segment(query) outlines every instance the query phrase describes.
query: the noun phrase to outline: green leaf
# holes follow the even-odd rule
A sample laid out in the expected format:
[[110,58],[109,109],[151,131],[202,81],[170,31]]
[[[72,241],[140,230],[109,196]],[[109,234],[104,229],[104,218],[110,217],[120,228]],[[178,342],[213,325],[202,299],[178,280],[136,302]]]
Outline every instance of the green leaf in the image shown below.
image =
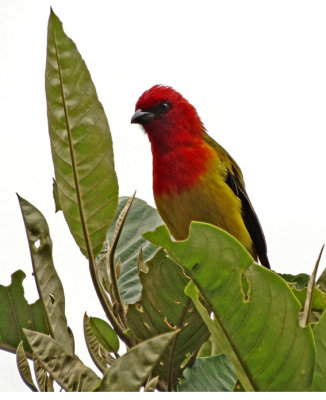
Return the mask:
[[125,354],[122,357],[118,358],[106,372],[100,385],[96,391],[123,392],[135,392],[140,390],[141,386],[145,384],[146,380],[165,349],[173,339],[173,338],[177,332],[171,332],[156,336],[133,347]]
[[286,282],[288,282],[290,287],[294,287],[295,289],[300,290],[308,286],[308,284],[310,277],[309,275],[304,273],[301,273],[297,275],[285,274],[279,274],[279,276],[283,278]]
[[325,336],[326,328],[326,312],[324,312],[318,323],[315,326],[313,330],[316,346],[316,361],[313,380],[312,385],[310,389],[312,391],[326,391],[326,334]]
[[165,253],[161,248],[151,260],[147,262],[148,272],[140,274],[141,283],[143,288],[141,300],[128,308],[127,317],[128,325],[133,333],[140,340],[148,339],[159,334],[180,328],[179,333],[165,351],[153,371],[153,376],[159,375],[160,381],[164,381],[168,387],[175,388],[178,380],[182,373],[183,369],[189,360],[189,354],[195,355],[209,335],[207,328],[190,300],[184,293],[184,289],[189,280],[175,263],[166,257]]
[[[309,322],[314,323],[318,321],[323,312],[326,308],[326,293],[320,291],[317,287],[313,287],[313,294],[311,308],[311,313]],[[291,289],[293,293],[299,301],[303,310],[304,306],[307,296],[307,288],[305,288],[301,290],[297,290],[294,288]],[[301,314],[300,317],[301,319]]]
[[232,365],[225,355],[220,354],[218,355],[196,359],[196,360],[192,367],[186,369],[183,374],[184,380],[178,386],[178,392],[229,392],[234,390],[237,379]]
[[85,313],[83,322],[85,339],[88,351],[93,361],[99,370],[103,373],[105,372],[108,366],[108,362],[106,360],[102,355],[103,351],[102,350],[102,346],[96,337],[93,333],[93,332],[90,325],[90,320],[86,313]]
[[23,341],[23,345],[27,356],[32,359],[32,351],[22,331],[23,328],[33,329],[37,331],[49,334],[49,329],[40,299],[29,305],[24,296],[24,289],[22,285],[22,282],[26,276],[24,272],[19,270],[12,274],[11,284],[8,286],[4,286],[0,285],[0,348],[15,353],[20,342]]
[[119,341],[118,337],[116,333],[110,325],[105,321],[99,318],[94,317],[90,317],[90,326],[94,335],[95,335],[98,340],[107,351],[112,352],[118,352],[119,348]]
[[61,386],[67,391],[72,392],[91,391],[99,384],[100,380],[92,370],[84,365],[76,356],[72,356],[65,352],[64,348],[49,336],[36,332],[24,329],[24,332],[33,351],[43,368],[47,370],[53,378]]
[[17,347],[16,356],[17,364],[19,372],[23,380],[26,384],[32,391],[36,392],[38,391],[35,385],[32,377],[31,372],[26,355],[24,349],[22,340]]
[[326,292],[326,268],[325,268],[319,277],[316,283],[319,288],[324,292]]
[[214,314],[214,320],[212,320],[200,301],[199,296],[191,285],[187,287],[187,291],[210,330],[220,353],[224,353],[232,363],[238,378],[246,390],[273,391],[301,391],[308,390],[311,384],[315,359],[314,344],[311,327],[301,328],[298,322],[299,304],[283,279],[273,272],[255,263],[250,255],[239,242],[226,232],[209,224],[193,222],[190,228],[190,237],[185,241],[174,243],[165,227],[159,227],[155,232],[147,233],[146,237],[153,242],[164,247],[175,261],[182,266],[191,277]]
[[52,154],[59,201],[69,228],[82,253],[89,258],[95,255],[101,251],[107,230],[114,216],[116,210],[118,197],[118,187],[114,164],[111,135],[108,122],[102,106],[98,99],[95,87],[85,63],[81,57],[74,42],[64,34],[61,22],[51,9],[48,27],[47,57],[46,68],[46,91],[48,120]]
[[[135,198],[127,217],[115,252],[115,264],[121,259],[121,270],[118,282],[122,301],[129,304],[133,304],[139,300],[141,292],[141,286],[138,275],[137,267],[137,263],[139,251],[142,248],[144,260],[148,259],[155,253],[156,249],[153,245],[143,238],[142,234],[147,230],[151,230],[163,223],[156,209],[148,205],[145,201]],[[108,232],[108,237],[109,243],[112,243],[112,239],[114,235],[115,227],[118,217],[129,199],[128,197],[120,197],[117,212]]]
[[68,330],[65,312],[65,303],[63,287],[54,267],[52,256],[52,244],[47,223],[41,212],[26,200],[18,196],[27,235],[32,262],[35,281],[40,298],[44,306],[44,310],[48,323],[52,337],[56,339],[65,349],[69,354],[73,354],[73,344]]

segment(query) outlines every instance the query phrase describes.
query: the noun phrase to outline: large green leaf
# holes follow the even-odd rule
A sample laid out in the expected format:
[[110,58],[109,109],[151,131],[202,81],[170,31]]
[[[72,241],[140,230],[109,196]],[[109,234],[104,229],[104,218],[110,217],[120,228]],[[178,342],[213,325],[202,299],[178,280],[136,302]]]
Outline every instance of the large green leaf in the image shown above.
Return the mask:
[[0,285],[0,348],[11,352],[16,353],[16,350],[20,342],[23,341],[23,345],[26,353],[29,358],[32,358],[32,351],[22,331],[23,328],[33,329],[37,331],[49,334],[50,332],[40,298],[34,304],[28,304],[28,303],[24,296],[24,289],[22,285],[22,282],[26,276],[24,272],[19,270],[12,274],[12,280],[9,286]]
[[313,330],[314,338],[315,336],[316,350],[316,362],[313,381],[310,391],[326,391],[326,312],[324,312],[318,323],[316,325]]
[[183,374],[184,378],[182,382],[178,386],[178,391],[183,392],[229,392],[234,390],[237,379],[232,365],[225,355],[221,354],[213,356],[207,357],[197,359],[192,367],[186,369]]
[[50,337],[41,333],[24,329],[24,332],[31,347],[38,360],[44,369],[50,373],[54,380],[67,391],[71,392],[92,391],[99,384],[100,380],[93,371],[84,365],[76,356],[72,356],[66,353],[63,347]]
[[[120,258],[121,262],[121,270],[118,282],[122,301],[133,305],[139,299],[141,292],[141,286],[138,275],[137,265],[137,261],[140,248],[142,248],[143,256],[145,260],[151,257],[157,249],[153,245],[143,238],[142,234],[147,231],[155,228],[163,223],[163,222],[156,209],[148,205],[145,201],[135,198],[133,202],[123,227],[122,231],[115,253],[115,264]],[[120,197],[117,212],[108,232],[109,243],[111,244],[116,222],[120,213],[128,201],[129,197]]]
[[190,300],[184,293],[184,289],[189,280],[175,263],[166,257],[165,253],[161,248],[147,264],[149,272],[140,274],[141,283],[143,288],[141,300],[135,304],[129,306],[127,316],[128,325],[139,340],[148,339],[161,333],[168,332],[172,329],[181,329],[179,333],[163,353],[159,363],[154,367],[153,376],[159,375],[161,381],[171,388],[175,388],[177,381],[186,365],[190,355],[196,354],[209,335],[207,328]]
[[107,119],[102,106],[98,99],[96,91],[89,72],[73,41],[64,34],[61,22],[51,9],[48,27],[47,57],[46,68],[46,92],[48,120],[52,154],[54,165],[58,197],[56,204],[60,204],[72,235],[84,255],[90,257],[101,251],[107,230],[114,216],[117,205],[118,195],[118,187],[114,164],[111,135]]
[[65,314],[65,301],[63,288],[54,266],[52,256],[52,242],[47,223],[41,212],[30,203],[24,199],[18,196],[27,235],[32,262],[34,275],[40,298],[44,306],[44,310],[48,323],[52,337],[56,339],[64,348],[67,353],[73,354],[73,343],[70,335],[68,331],[67,322]]
[[308,390],[312,380],[315,358],[315,351],[311,327],[301,328],[298,322],[298,314],[301,307],[284,280],[273,272],[255,263],[250,255],[238,241],[221,229],[208,224],[193,222],[190,229],[190,237],[185,241],[174,243],[165,227],[160,227],[154,232],[147,233],[146,237],[153,242],[165,248],[173,259],[184,268],[191,277],[214,314],[214,321],[203,307],[198,296],[193,289],[187,291],[211,331],[219,352],[225,354],[231,361],[241,383],[246,390],[273,391],[301,391]]
[[156,336],[135,346],[120,358],[118,358],[106,372],[100,385],[96,391],[125,392],[130,392],[139,391],[141,387],[145,382],[153,368],[160,358],[165,349],[173,339],[173,338],[177,332],[171,332]]

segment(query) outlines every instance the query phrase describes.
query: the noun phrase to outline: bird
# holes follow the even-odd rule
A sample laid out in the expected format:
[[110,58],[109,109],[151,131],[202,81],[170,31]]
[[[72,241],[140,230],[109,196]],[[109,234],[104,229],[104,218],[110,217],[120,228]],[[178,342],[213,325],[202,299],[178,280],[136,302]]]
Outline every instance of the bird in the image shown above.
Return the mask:
[[131,119],[131,123],[141,125],[150,140],[153,162],[153,192],[156,205],[158,211],[173,237],[177,240],[186,240],[189,234],[190,221],[196,221],[209,223],[225,230],[234,237],[243,245],[256,261],[260,262],[265,268],[270,268],[265,237],[260,223],[246,191],[243,177],[240,167],[224,148],[209,135],[194,106],[187,101],[182,95],[170,86],[157,84],[144,92],[136,102],[135,111]]

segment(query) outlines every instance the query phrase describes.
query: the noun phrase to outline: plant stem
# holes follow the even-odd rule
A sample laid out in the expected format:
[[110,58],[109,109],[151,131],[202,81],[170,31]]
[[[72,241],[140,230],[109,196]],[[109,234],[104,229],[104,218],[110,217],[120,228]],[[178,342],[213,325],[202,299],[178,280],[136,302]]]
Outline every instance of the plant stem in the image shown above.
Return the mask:
[[168,373],[167,382],[168,386],[167,390],[170,392],[174,391],[173,390],[173,363],[174,355],[178,337],[181,331],[183,324],[184,324],[187,312],[192,302],[193,301],[189,298],[187,301],[186,305],[178,322],[176,328],[181,330],[173,337],[173,339],[171,345],[168,364]]
[[134,345],[134,341],[128,336],[124,333],[124,329],[117,320],[113,313],[111,305],[98,279],[95,269],[95,264],[92,256],[89,261],[89,266],[90,272],[95,290],[107,317],[115,331],[128,347],[132,347]]
[[113,300],[116,301],[118,308],[118,312],[121,322],[125,329],[127,328],[127,323],[124,309],[119,290],[116,273],[114,261],[114,257],[116,248],[127,216],[135,196],[136,191],[129,199],[119,216],[113,238],[111,247],[110,247],[107,258],[107,263],[109,267],[111,281],[113,292]]

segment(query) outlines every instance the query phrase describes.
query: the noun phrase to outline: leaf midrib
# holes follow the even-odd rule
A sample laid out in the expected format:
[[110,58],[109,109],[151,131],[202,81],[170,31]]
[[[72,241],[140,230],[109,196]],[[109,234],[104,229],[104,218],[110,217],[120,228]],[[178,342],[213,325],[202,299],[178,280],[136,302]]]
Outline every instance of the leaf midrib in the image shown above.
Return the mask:
[[72,143],[72,138],[71,129],[69,123],[69,117],[64,92],[64,86],[61,68],[60,59],[58,52],[57,38],[56,37],[55,29],[53,27],[53,32],[55,48],[56,58],[58,67],[58,71],[60,84],[61,94],[65,117],[68,141],[71,160],[76,192],[77,201],[82,229],[84,234],[84,238],[89,259],[93,258],[92,248],[88,231],[86,224],[85,219],[81,198],[79,183],[74,151]]

